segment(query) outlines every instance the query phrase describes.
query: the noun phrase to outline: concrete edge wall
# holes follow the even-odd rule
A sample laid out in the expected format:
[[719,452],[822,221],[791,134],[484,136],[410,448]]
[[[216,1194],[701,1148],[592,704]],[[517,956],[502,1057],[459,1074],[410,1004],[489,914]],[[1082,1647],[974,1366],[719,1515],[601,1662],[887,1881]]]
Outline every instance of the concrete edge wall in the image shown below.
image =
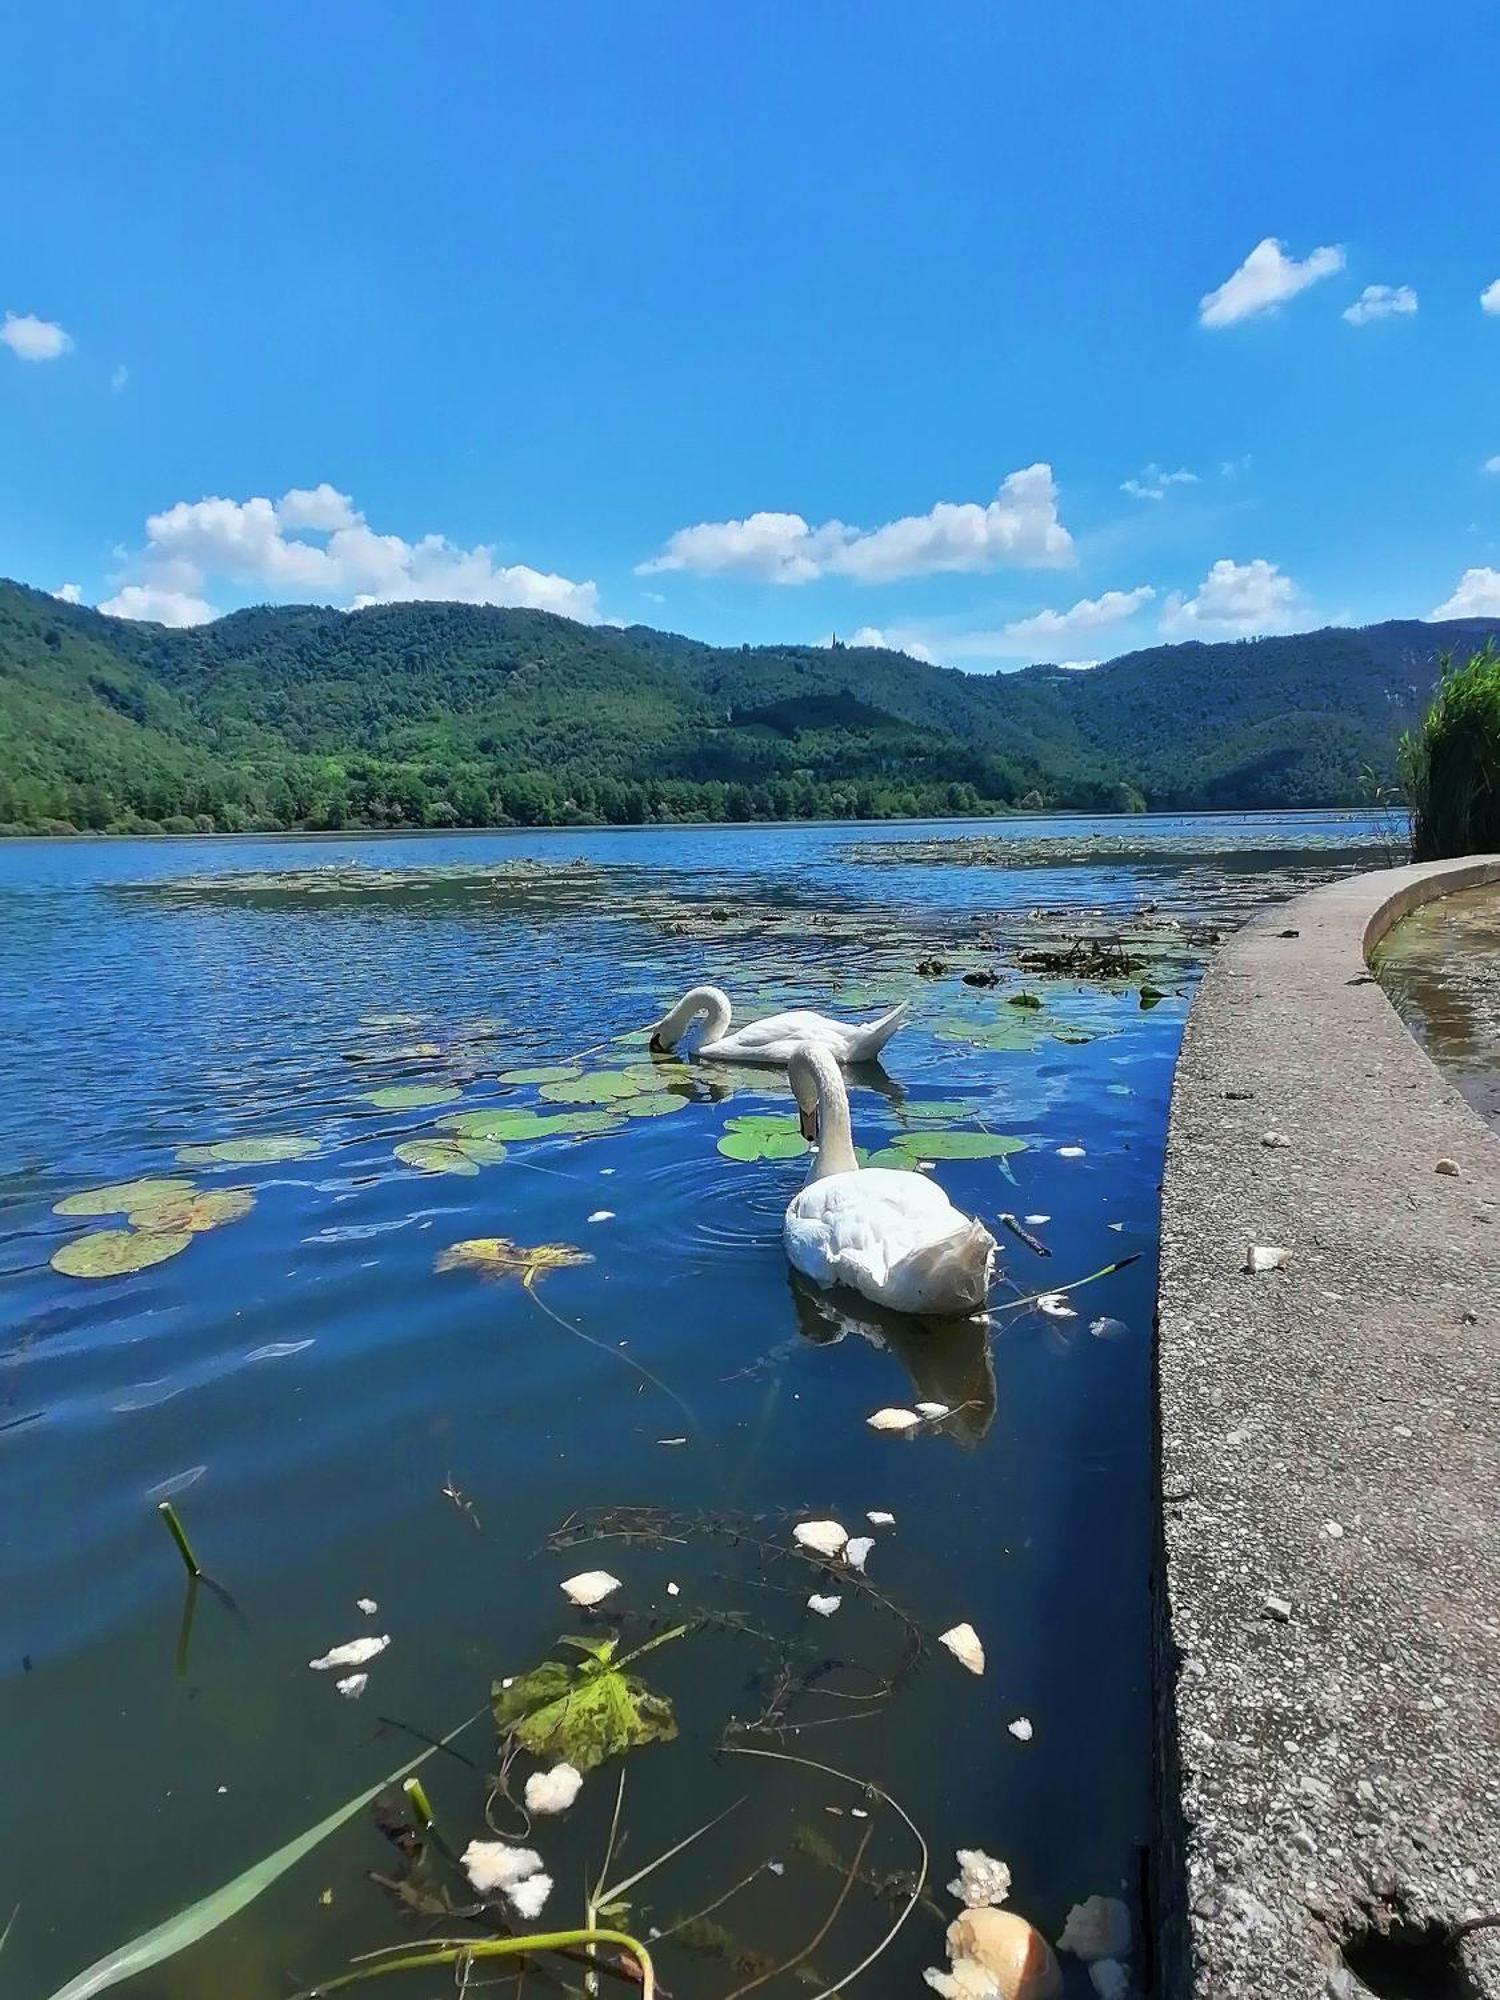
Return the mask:
[[[1191,1011],[1174,1087],[1163,1194],[1157,1385],[1159,1499],[1153,1658],[1158,1790],[1153,1885],[1159,1984],[1170,2000],[1258,2000],[1382,1991],[1353,1979],[1372,1938],[1427,1938],[1436,1957],[1424,1993],[1500,1997],[1500,1928],[1461,1929],[1500,1906],[1500,1141],[1429,1062],[1366,970],[1367,954],[1401,917],[1437,897],[1500,880],[1500,856],[1351,877],[1266,914],[1224,946]],[[1290,1249],[1285,1269],[1247,1273],[1251,1245]]]

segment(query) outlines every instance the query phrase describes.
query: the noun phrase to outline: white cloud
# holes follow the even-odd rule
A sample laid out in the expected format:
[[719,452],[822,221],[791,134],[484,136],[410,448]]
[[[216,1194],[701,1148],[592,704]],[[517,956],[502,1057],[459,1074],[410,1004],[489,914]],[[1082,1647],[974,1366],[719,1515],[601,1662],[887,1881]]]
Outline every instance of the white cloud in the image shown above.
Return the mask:
[[1500,453],[1488,458],[1484,461],[1481,470],[1487,474],[1500,475]]
[[1014,643],[1010,650],[1018,652],[1038,644],[1043,645],[1122,622],[1132,616],[1157,595],[1151,586],[1142,586],[1129,590],[1108,590],[1096,599],[1082,598],[1065,611],[1046,609],[1034,615],[1008,624],[1000,636]]
[[1287,629],[1296,616],[1298,596],[1295,584],[1275,564],[1260,558],[1241,565],[1227,558],[1216,561],[1193,597],[1174,592],[1163,609],[1162,631],[1172,637],[1212,637],[1247,635]]
[[1484,288],[1479,297],[1480,308],[1487,314],[1500,315],[1500,277]]
[[216,615],[199,595],[210,576],[262,591],[273,599],[307,599],[358,608],[387,601],[442,600],[544,609],[588,623],[599,621],[598,586],[520,565],[499,565],[488,546],[460,547],[433,533],[415,542],[374,531],[349,497],[327,483],[291,490],[277,502],[258,496],[242,502],[218,497],[179,503],[147,518],[147,545],[133,563],[141,577],[102,608],[120,616],[153,617],[183,625]]
[[69,604],[76,605],[82,603],[82,595],[81,586],[75,582],[65,582],[59,589],[51,594],[58,600]]
[[1452,594],[1428,614],[1431,619],[1438,620],[1466,617],[1500,616],[1500,570],[1485,566],[1466,569]]
[[1314,249],[1304,261],[1291,258],[1278,238],[1265,237],[1223,284],[1205,295],[1200,302],[1199,323],[1206,328],[1219,328],[1278,306],[1312,284],[1345,268],[1345,253],[1340,246],[1322,246]]
[[153,585],[125,585],[114,597],[100,603],[98,609],[104,614],[125,619],[156,622],[173,627],[190,627],[210,621],[219,615],[214,606],[189,593]]
[[43,320],[31,314],[20,315],[7,311],[0,327],[0,343],[7,345],[20,360],[31,362],[43,362],[57,359],[71,349],[74,341],[60,324]]
[[1164,499],[1168,489],[1174,485],[1198,483],[1198,475],[1185,468],[1167,471],[1153,463],[1143,468],[1140,475],[1122,481],[1121,490],[1132,497],[1143,500],[1158,501]]
[[129,382],[129,370],[125,364],[119,363],[113,370],[110,377],[110,390],[116,394],[122,392]]
[[1076,660],[1059,661],[1055,664],[1059,670],[1077,672],[1088,671],[1098,666],[1102,662],[1097,659],[1080,659]]
[[1411,316],[1418,312],[1418,297],[1412,286],[1404,285],[1393,287],[1381,283],[1366,286],[1356,301],[1344,310],[1342,317],[1352,325],[1362,325],[1371,321],[1396,316]]
[[[927,664],[936,664],[935,657],[927,645],[913,634],[866,625],[859,628],[839,642],[850,649],[896,650]],[[830,634],[817,643],[830,648],[835,642],[837,634]]]
[[791,586],[831,575],[871,583],[939,573],[986,571],[1006,564],[1052,566],[1071,561],[1073,540],[1058,518],[1056,485],[1050,465],[1040,463],[1009,474],[990,504],[940,502],[924,515],[904,517],[867,531],[833,520],[814,528],[799,514],[762,512],[737,520],[697,524],[672,534],[662,551],[636,567],[640,576],[672,571],[746,576]]

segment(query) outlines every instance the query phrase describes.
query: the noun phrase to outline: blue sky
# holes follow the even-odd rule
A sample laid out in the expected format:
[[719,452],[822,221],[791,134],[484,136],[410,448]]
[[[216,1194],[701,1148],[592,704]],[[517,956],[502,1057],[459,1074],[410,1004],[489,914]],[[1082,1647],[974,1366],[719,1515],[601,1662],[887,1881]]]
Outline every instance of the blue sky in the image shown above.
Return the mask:
[[210,8],[151,0],[131,9],[26,0],[8,15],[0,121],[0,572],[113,609],[183,622],[249,602],[447,596],[527,603],[736,643],[873,634],[984,671],[1041,659],[1087,661],[1159,641],[1468,610],[1500,614],[1500,13],[1486,0],[1254,0],[947,4],[465,4]]

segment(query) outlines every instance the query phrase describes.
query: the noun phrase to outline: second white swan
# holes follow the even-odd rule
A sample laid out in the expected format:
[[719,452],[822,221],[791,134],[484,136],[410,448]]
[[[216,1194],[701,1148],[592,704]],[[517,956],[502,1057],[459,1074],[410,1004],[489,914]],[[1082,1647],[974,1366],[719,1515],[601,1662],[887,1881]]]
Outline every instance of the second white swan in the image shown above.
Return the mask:
[[999,1246],[984,1225],[955,1208],[939,1185],[916,1171],[860,1167],[853,1148],[847,1090],[835,1061],[824,1047],[804,1046],[793,1051],[787,1067],[805,1135],[817,1143],[809,1181],[787,1207],[784,1225],[784,1244],[792,1265],[821,1286],[846,1285],[872,1301],[903,1313],[934,1315],[972,1313],[985,1303]]
[[709,1059],[778,1067],[785,1065],[795,1048],[808,1043],[826,1048],[838,1063],[872,1062],[905,1019],[908,1005],[904,1002],[872,1021],[843,1023],[809,1010],[790,1010],[730,1031],[732,1004],[721,988],[703,984],[688,991],[651,1031],[650,1048],[659,1053],[673,1048],[700,1014],[707,1019],[698,1054]]

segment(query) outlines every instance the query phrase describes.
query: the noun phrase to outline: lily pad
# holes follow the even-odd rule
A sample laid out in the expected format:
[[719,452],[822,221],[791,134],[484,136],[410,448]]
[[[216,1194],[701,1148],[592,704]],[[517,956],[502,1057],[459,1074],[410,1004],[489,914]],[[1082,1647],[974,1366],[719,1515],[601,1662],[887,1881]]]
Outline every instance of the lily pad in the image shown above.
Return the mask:
[[944,1123],[974,1118],[983,1107],[977,1101],[947,1100],[932,1100],[928,1101],[909,1101],[901,1107],[901,1114],[908,1118],[925,1121],[934,1120]]
[[461,1152],[479,1166],[497,1164],[507,1157],[507,1147],[501,1140],[477,1137],[461,1137],[455,1142]]
[[498,1237],[462,1240],[439,1253],[434,1267],[439,1273],[463,1268],[491,1278],[518,1277],[526,1289],[533,1289],[540,1279],[555,1270],[589,1264],[595,1261],[589,1254],[565,1244],[548,1244],[526,1247]]
[[405,1142],[393,1146],[393,1155],[405,1164],[427,1173],[438,1174],[448,1173],[475,1176],[480,1172],[479,1163],[467,1153],[461,1141],[436,1139]]
[[283,1134],[243,1138],[177,1148],[176,1157],[183,1165],[208,1166],[223,1164],[252,1165],[278,1164],[307,1158],[319,1152],[319,1141],[305,1135]]
[[717,1144],[718,1151],[725,1156],[739,1161],[784,1160],[799,1157],[809,1150],[808,1143],[802,1136],[798,1118],[785,1114],[747,1114],[730,1119]]
[[631,1118],[655,1117],[683,1110],[691,1100],[678,1093],[660,1091],[638,1096],[623,1102],[620,1106],[622,1113]]
[[893,1148],[907,1155],[927,1160],[975,1160],[987,1158],[1002,1158],[1027,1149],[1027,1142],[1015,1136],[949,1129],[929,1132],[908,1132],[897,1135],[893,1141]]
[[620,1120],[609,1111],[584,1109],[547,1114],[528,1109],[496,1110],[449,1114],[437,1122],[443,1129],[458,1132],[461,1136],[506,1142],[560,1136],[586,1136],[611,1131],[618,1127]]
[[90,1189],[68,1197],[54,1204],[52,1213],[69,1217],[88,1217],[127,1212],[158,1201],[190,1196],[194,1191],[194,1183],[184,1178],[159,1178],[147,1178]]
[[568,1080],[583,1074],[576,1064],[560,1064],[519,1068],[501,1073],[498,1080],[504,1084],[518,1086],[532,1086]]
[[185,1250],[192,1241],[192,1233],[114,1229],[86,1233],[60,1246],[50,1259],[52,1268],[62,1274],[82,1278],[106,1278],[129,1274],[159,1263]]
[[463,1094],[457,1086],[442,1084],[390,1086],[360,1093],[361,1100],[379,1109],[392,1110],[425,1108],[455,1101]]
[[202,1233],[243,1218],[253,1210],[255,1198],[251,1189],[238,1187],[212,1191],[191,1191],[185,1195],[154,1200],[129,1210],[128,1219],[133,1228],[158,1233]]
[[[566,1638],[558,1642],[583,1656],[577,1664],[553,1660],[492,1689],[497,1730],[540,1759],[564,1759],[584,1775],[612,1757],[651,1743],[674,1741],[679,1730],[671,1699],[653,1691],[639,1678],[624,1669],[650,1647],[616,1660],[618,1641]],[[661,1644],[675,1632],[650,1643]]]
[[606,1104],[618,1099],[631,1097],[638,1094],[639,1087],[626,1072],[619,1070],[601,1070],[569,1079],[545,1083],[540,1087],[539,1096],[550,1101],[566,1104]]

